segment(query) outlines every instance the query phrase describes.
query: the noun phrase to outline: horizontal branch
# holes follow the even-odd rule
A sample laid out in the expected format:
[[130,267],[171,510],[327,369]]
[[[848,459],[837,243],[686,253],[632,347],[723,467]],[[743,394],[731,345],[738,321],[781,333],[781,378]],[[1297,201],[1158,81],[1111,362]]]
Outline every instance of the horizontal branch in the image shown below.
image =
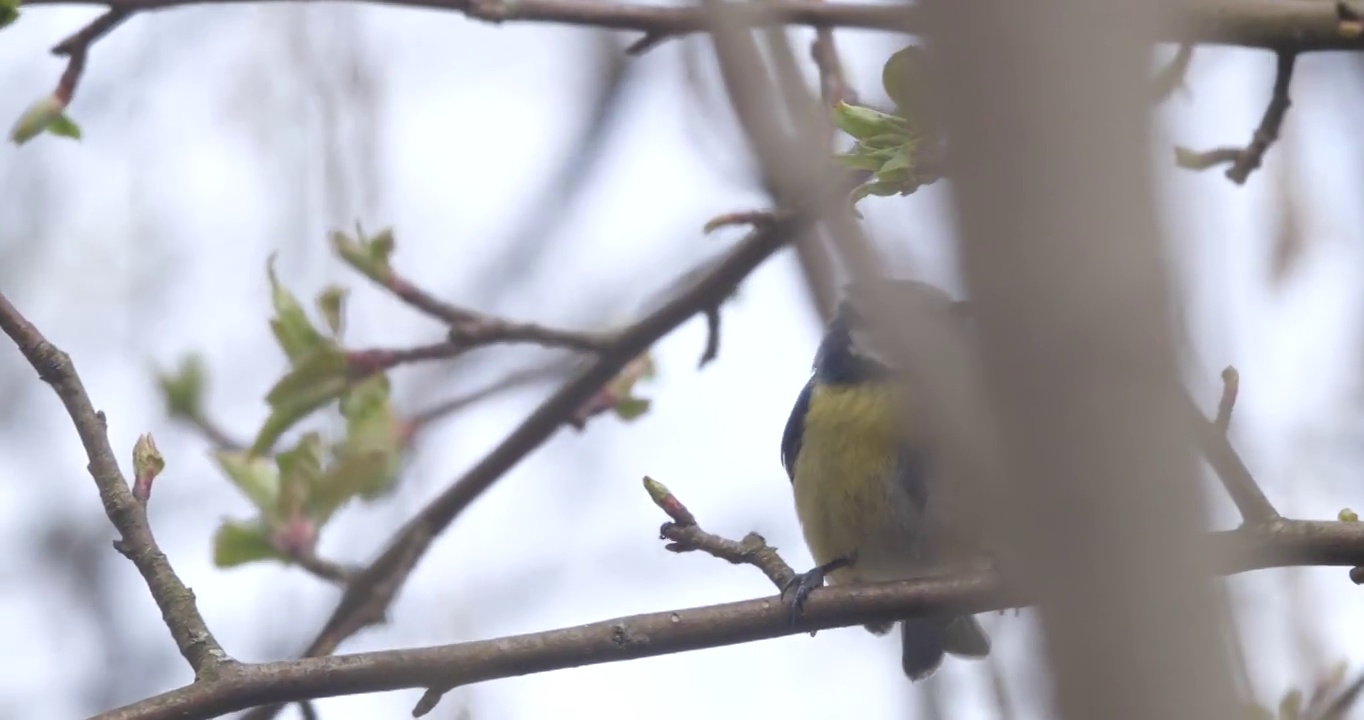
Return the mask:
[[[1160,39],[1171,42],[1251,47],[1293,52],[1364,49],[1364,37],[1344,26],[1333,3],[1295,0],[1218,0],[1181,6],[1182,17]],[[486,22],[536,22],[640,32],[657,38],[705,31],[705,18],[700,7],[668,7],[574,0],[520,0],[511,3],[494,0],[376,0],[375,4],[452,11]],[[915,7],[863,4],[827,4],[814,0],[793,0],[781,3],[737,3],[730,16],[750,26],[801,25],[822,28],[841,27],[919,32],[925,30],[922,13]],[[119,10],[136,12],[192,5],[293,2],[300,0],[29,0],[23,5],[92,4]]]
[[[488,680],[750,642],[817,630],[899,619],[944,611],[981,612],[1024,606],[1023,598],[1009,595],[993,573],[984,572],[939,579],[822,588],[812,593],[800,619],[794,623],[785,604],[776,596],[702,607],[624,617],[570,628],[418,649],[372,652],[281,662],[233,666],[217,680],[197,683],[95,716],[92,720],[186,720],[208,718],[258,705],[400,689],[459,686]],[[1212,533],[1208,545],[1219,571],[1226,574],[1291,565],[1352,566],[1364,564],[1364,523],[1281,520],[1255,527]]]

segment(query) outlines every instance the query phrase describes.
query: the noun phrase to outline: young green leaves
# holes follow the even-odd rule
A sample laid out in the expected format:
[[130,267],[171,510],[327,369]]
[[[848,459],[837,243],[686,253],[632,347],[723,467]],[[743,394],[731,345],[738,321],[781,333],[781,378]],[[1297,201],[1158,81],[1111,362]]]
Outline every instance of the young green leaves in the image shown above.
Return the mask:
[[[49,94],[39,98],[20,116],[11,130],[10,140],[17,145],[22,145],[45,131],[56,136],[80,140],[81,134],[80,127],[65,114],[66,104],[57,94]],[[6,16],[2,0],[0,0],[0,22]]]
[[[247,450],[220,450],[213,455],[221,470],[259,512],[252,520],[224,520],[214,539],[214,561],[223,568],[268,559],[288,562],[311,553],[321,530],[337,511],[354,499],[373,500],[391,491],[397,480],[403,441],[401,424],[391,406],[388,377],[382,373],[360,373],[352,366],[342,345],[348,291],[334,286],[325,288],[313,303],[322,323],[315,324],[298,298],[278,281],[272,258],[267,267],[274,313],[269,326],[290,367],[265,397],[271,411]],[[200,364],[188,360],[177,374],[162,377],[161,384],[171,413],[198,414],[204,375]],[[292,446],[275,450],[282,437],[305,418],[336,401],[344,427],[342,437],[331,439],[316,431],[306,432]]]
[[890,114],[868,107],[838,103],[833,110],[833,119],[836,126],[855,140],[852,149],[838,157],[850,167],[872,173],[871,180],[854,190],[852,198],[855,202],[869,195],[884,196],[911,194],[921,186],[940,179],[939,170],[921,161],[933,153],[938,153],[943,139],[939,122],[931,103],[932,92],[927,80],[926,61],[920,48],[911,46],[892,55],[883,68],[882,81],[887,94],[895,102],[897,113]]

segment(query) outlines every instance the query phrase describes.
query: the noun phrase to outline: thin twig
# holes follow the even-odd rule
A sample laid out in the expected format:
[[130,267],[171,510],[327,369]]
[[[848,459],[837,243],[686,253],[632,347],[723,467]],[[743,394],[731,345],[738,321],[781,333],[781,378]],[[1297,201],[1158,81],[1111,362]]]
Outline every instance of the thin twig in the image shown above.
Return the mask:
[[211,680],[229,671],[235,663],[222,648],[207,627],[197,608],[193,592],[180,580],[157,544],[147,518],[145,505],[137,501],[120,469],[108,439],[104,414],[94,408],[69,356],[51,343],[0,293],[0,329],[11,338],[42,380],[56,392],[77,430],[89,460],[89,471],[95,481],[108,518],[121,535],[114,547],[133,562],[143,577],[179,650],[200,680]]
[[346,362],[352,373],[359,377],[386,371],[404,365],[457,358],[472,350],[499,344],[524,343],[599,352],[610,345],[609,336],[562,331],[531,324],[513,323],[488,317],[451,330],[449,340],[404,348],[375,348],[347,351]]
[[[197,682],[93,717],[89,720],[204,720],[258,705],[408,688],[456,687],[499,678],[731,645],[806,632],[950,611],[976,613],[1027,606],[1027,599],[1007,591],[993,572],[970,572],[941,578],[824,587],[812,594],[802,616],[793,625],[788,609],[778,596],[610,619],[586,625],[508,637],[438,646],[239,666],[229,679]],[[1204,540],[1215,571],[1222,574],[1293,565],[1348,566],[1364,564],[1364,524],[1286,520],[1275,524],[1210,533]]]
[[643,480],[646,490],[655,504],[672,518],[671,522],[663,524],[660,529],[660,537],[671,541],[664,548],[677,553],[701,551],[734,564],[750,565],[760,570],[780,591],[794,575],[794,571],[758,533],[750,533],[738,542],[702,530],[691,512],[662,483],[647,477]]
[[1216,418],[1209,422],[1189,399],[1188,405],[1194,416],[1198,441],[1208,459],[1243,518],[1243,522],[1249,524],[1263,524],[1277,521],[1281,517],[1269,501],[1231,443],[1227,432],[1239,386],[1239,375],[1232,366],[1223,371],[1224,388]]
[[816,31],[816,36],[811,45],[811,57],[819,71],[821,95],[825,107],[830,107],[840,102],[856,104],[858,100],[857,94],[847,81],[831,28],[821,28]]
[[112,8],[89,23],[81,29],[54,46],[51,51],[54,55],[68,57],[68,63],[59,80],[55,95],[64,105],[68,105],[73,97],[83,74],[88,54],[92,45],[128,19],[135,11],[130,9]]
[[1157,73],[1154,84],[1154,97],[1156,103],[1160,103],[1172,96],[1175,92],[1186,88],[1185,82],[1194,52],[1194,46],[1190,43],[1183,43],[1179,47],[1174,58]]
[[308,549],[290,553],[291,560],[299,566],[315,576],[343,586],[351,581],[359,569],[321,558],[313,549]]
[[[474,348],[494,344],[525,343],[591,352],[598,352],[609,343],[611,336],[603,334],[558,329],[531,323],[519,322],[492,316],[446,302],[429,293],[385,263],[362,263],[343,252],[339,256],[358,272],[413,308],[449,326],[447,347],[439,351],[449,357]],[[430,359],[425,356],[418,359]]]
[[531,323],[516,322],[487,316],[478,316],[468,321],[452,324],[449,341],[465,349],[492,344],[525,343],[591,352],[599,352],[610,344],[612,337],[608,334],[564,330]]
[[1291,104],[1289,92],[1296,56],[1295,52],[1281,51],[1277,53],[1276,75],[1270,99],[1250,143],[1243,148],[1221,148],[1200,152],[1180,146],[1175,149],[1176,165],[1191,170],[1204,170],[1223,164],[1231,164],[1225,173],[1226,177],[1239,185],[1244,184],[1250,175],[1259,168],[1269,147],[1278,139],[1285,116]]
[[202,435],[215,449],[227,451],[238,451],[246,448],[248,443],[234,437],[215,421],[208,417],[204,413],[200,412],[192,415],[177,415],[173,417],[189,425]]
[[415,413],[407,419],[409,432],[415,434],[435,423],[482,401],[509,390],[550,379],[565,373],[565,369],[558,363],[524,369],[507,375],[482,388],[435,403]]
[[[385,550],[352,580],[330,618],[303,654],[313,657],[332,653],[342,641],[364,628],[383,619],[385,612],[430,544],[459,515],[519,461],[541,445],[611,379],[661,337],[730,294],[744,278],[779,249],[807,222],[801,214],[775,216],[772,221],[756,228],[707,273],[643,319],[621,332],[604,351],[535,411],[496,448],[424,508],[389,541]],[[256,709],[245,717],[249,720],[272,718],[283,706],[274,704]]]
[[1232,366],[1228,366],[1222,371],[1223,390],[1214,422],[1217,429],[1226,434],[1229,430],[1234,408],[1239,392],[1239,372]]

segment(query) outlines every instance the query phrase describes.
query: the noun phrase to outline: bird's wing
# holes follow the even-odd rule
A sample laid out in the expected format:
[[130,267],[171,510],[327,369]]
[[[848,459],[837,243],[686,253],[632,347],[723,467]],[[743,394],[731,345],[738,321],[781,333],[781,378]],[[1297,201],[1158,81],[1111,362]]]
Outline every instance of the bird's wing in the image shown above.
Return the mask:
[[781,442],[781,460],[790,480],[794,481],[795,464],[797,456],[801,447],[804,428],[804,421],[809,408],[811,396],[815,380],[812,376],[798,396],[786,423]]
[[923,512],[928,501],[929,487],[928,481],[931,465],[930,456],[923,447],[902,445],[899,454],[897,471],[898,479],[916,510]]

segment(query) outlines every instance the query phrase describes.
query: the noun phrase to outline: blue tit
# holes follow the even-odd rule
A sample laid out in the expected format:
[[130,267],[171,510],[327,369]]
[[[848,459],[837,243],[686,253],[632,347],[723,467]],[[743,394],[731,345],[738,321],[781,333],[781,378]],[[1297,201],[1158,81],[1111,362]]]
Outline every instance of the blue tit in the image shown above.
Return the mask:
[[[945,463],[936,462],[931,442],[903,432],[907,382],[871,350],[865,321],[850,301],[842,301],[816,353],[812,375],[797,398],[786,425],[781,444],[781,461],[792,483],[796,510],[806,542],[818,567],[797,578],[794,611],[798,613],[805,597],[827,579],[832,584],[900,580],[932,574],[947,545],[932,542],[951,533],[937,530],[951,524],[934,500],[953,479],[933,476]],[[988,655],[991,642],[973,616],[908,618],[900,621],[903,671],[912,681],[929,677],[940,665],[946,653],[974,659]],[[931,311],[957,315],[964,307],[933,286],[910,281],[891,281],[896,293],[929,293]],[[968,329],[962,313],[944,323],[964,340]],[[866,625],[867,630],[882,636],[895,625],[891,623]]]

